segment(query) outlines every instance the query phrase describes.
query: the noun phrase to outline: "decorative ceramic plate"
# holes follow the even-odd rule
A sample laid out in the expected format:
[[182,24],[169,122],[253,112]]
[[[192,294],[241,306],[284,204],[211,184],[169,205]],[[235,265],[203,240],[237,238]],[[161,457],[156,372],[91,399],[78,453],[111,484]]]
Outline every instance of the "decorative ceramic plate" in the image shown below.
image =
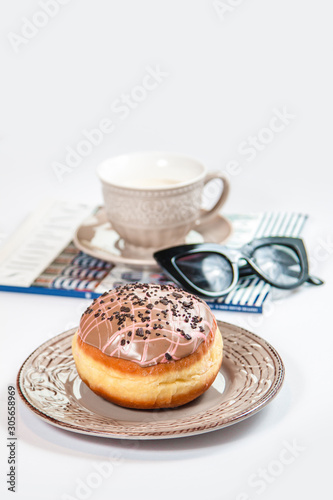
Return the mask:
[[[100,208],[94,215],[92,215],[80,225],[75,234],[73,239],[76,246],[85,253],[94,257],[116,264],[123,264],[132,266],[149,267],[159,268],[152,255],[156,249],[145,249],[126,244],[125,242],[112,227],[107,218],[104,208]],[[189,232],[184,241],[178,243],[200,243],[204,242],[223,243],[230,235],[232,231],[231,223],[221,215],[217,215],[216,217],[204,224],[199,225],[193,230]]]
[[159,439],[189,436],[223,428],[240,421],[258,412],[274,398],[281,387],[284,376],[284,368],[282,360],[274,348],[260,337],[241,328],[224,322],[218,322],[224,341],[224,355],[221,369],[213,385],[201,396],[192,402],[174,409],[160,410],[137,410],[122,408],[107,401],[96,395],[82,382],[77,373],[71,351],[71,340],[76,329],[69,330],[47,341],[34,351],[23,364],[19,372],[17,382],[19,394],[28,407],[44,420],[58,427],[79,433],[112,438],[141,439]]

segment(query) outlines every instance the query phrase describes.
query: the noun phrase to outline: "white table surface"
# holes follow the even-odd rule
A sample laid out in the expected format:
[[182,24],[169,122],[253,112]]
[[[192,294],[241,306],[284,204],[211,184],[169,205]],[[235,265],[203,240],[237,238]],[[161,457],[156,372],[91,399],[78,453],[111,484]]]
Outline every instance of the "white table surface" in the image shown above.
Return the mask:
[[[232,160],[241,166],[231,176],[232,189],[224,211],[231,213],[270,210],[297,211],[310,214],[304,235],[313,274],[327,281],[324,287],[305,286],[290,294],[279,294],[262,315],[218,313],[220,319],[245,326],[273,344],[284,360],[287,375],[281,392],[264,410],[247,420],[225,429],[194,437],[161,441],[136,442],[81,436],[49,426],[17,400],[17,493],[7,492],[6,404],[7,386],[14,383],[20,365],[33,349],[49,338],[77,324],[88,300],[0,293],[1,360],[1,498],[32,499],[166,499],[173,498],[232,500],[296,498],[323,498],[331,490],[332,402],[332,299],[333,295],[332,158],[332,75],[330,59],[332,5],[328,2],[289,1],[269,2],[262,0],[220,2],[220,18],[212,1],[155,2],[151,0],[116,2],[65,2],[51,19],[39,14],[41,2],[22,0],[5,5],[0,20],[2,75],[0,138],[0,232],[2,239],[11,234],[43,197],[52,197],[101,203],[101,193],[94,169],[103,158],[124,152],[140,150],[178,151],[201,159],[209,168],[226,171]],[[75,148],[83,136],[83,131],[95,128],[105,116],[115,120],[115,130],[59,182],[51,165],[64,161],[67,147]],[[122,119],[109,106],[141,84],[149,68],[158,68],[169,75]],[[47,23],[21,42],[14,51],[11,32],[21,35],[24,18]],[[264,132],[277,110],[290,116],[280,132]],[[270,141],[252,154],[244,152],[244,142],[257,135]],[[100,466],[104,461],[110,465],[103,478]]]

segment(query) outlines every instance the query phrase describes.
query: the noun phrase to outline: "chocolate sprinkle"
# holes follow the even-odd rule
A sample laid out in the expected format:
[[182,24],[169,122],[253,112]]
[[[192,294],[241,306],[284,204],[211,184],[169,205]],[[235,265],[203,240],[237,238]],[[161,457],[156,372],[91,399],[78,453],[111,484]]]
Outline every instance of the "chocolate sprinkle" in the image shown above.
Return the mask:
[[130,312],[131,309],[129,307],[123,306],[120,308],[120,311],[125,312]]
[[144,335],[144,333],[143,328],[138,328],[136,331],[136,335],[139,336],[143,337]]

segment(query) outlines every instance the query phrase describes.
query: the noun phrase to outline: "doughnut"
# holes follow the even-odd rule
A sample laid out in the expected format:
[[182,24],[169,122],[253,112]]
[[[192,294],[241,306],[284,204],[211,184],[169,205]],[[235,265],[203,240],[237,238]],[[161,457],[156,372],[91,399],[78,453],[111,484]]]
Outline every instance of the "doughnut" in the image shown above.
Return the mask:
[[204,393],[214,381],[221,367],[222,359],[223,341],[214,316],[206,303],[197,297],[171,285],[130,283],[104,293],[91,304],[82,315],[79,326],[73,337],[72,350],[77,371],[81,379],[93,392],[107,400],[123,407],[141,409],[171,408],[186,404]]

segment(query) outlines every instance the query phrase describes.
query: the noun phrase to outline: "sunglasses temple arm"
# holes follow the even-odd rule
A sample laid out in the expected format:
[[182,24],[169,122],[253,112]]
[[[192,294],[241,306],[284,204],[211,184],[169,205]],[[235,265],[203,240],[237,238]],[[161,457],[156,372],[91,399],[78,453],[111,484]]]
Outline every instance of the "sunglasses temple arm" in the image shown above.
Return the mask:
[[308,283],[318,286],[323,285],[325,282],[319,278],[314,276],[309,276],[307,280]]

